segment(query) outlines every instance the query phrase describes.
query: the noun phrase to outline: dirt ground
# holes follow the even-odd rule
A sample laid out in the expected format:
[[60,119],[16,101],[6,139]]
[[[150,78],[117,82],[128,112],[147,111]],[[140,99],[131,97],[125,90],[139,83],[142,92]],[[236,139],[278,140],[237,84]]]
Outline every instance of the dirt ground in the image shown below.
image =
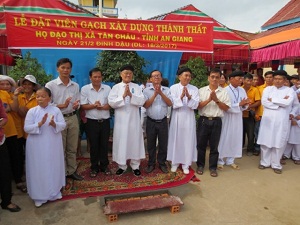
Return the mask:
[[[171,214],[169,209],[159,209],[148,211],[119,215],[119,220],[113,224],[132,225],[138,225],[143,224],[148,225],[181,224],[194,225],[192,224],[217,225],[295,225],[300,224],[299,204],[300,200],[300,166],[295,165],[292,160],[288,160],[281,175],[275,174],[272,169],[259,170],[258,167],[260,156],[248,156],[244,155],[241,159],[235,160],[241,169],[237,171],[225,166],[224,170],[219,172],[217,179],[210,176],[207,168],[202,176],[196,175],[202,182],[192,182],[169,190],[172,194],[180,197],[184,204],[181,208],[179,213]],[[23,210],[18,213],[12,213],[8,211],[0,209],[0,225],[50,225],[54,224],[65,225],[80,225],[84,224],[95,225],[111,224],[103,213],[101,203],[104,198],[96,197],[48,203],[37,209],[27,194],[23,194],[18,190],[14,189],[13,202],[17,203]],[[193,163],[193,170],[197,168]]]

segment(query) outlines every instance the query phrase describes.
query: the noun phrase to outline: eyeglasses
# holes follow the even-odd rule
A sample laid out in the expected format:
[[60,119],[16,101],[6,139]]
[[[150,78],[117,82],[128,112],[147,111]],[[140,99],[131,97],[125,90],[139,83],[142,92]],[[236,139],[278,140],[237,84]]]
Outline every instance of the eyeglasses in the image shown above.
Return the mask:
[[160,75],[153,75],[150,77],[160,78],[162,76]]

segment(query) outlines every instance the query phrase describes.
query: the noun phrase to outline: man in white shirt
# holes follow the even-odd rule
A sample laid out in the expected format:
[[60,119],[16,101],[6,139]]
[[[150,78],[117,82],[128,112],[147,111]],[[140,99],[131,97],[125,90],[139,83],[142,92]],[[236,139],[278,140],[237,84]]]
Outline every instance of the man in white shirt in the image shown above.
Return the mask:
[[147,120],[146,130],[147,136],[147,148],[149,156],[148,165],[145,172],[150,173],[155,169],[156,159],[156,141],[158,137],[158,144],[159,148],[157,156],[157,160],[160,168],[163,173],[168,173],[168,169],[165,163],[167,155],[168,133],[168,122],[167,120],[168,106],[172,106],[171,95],[169,88],[161,86],[162,76],[161,71],[155,70],[150,73],[150,79],[153,85],[150,87],[145,88],[143,92],[146,99],[144,106],[146,108]]
[[221,133],[222,125],[222,120],[221,120],[224,115],[224,111],[227,111],[231,105],[229,96],[226,90],[218,85],[221,77],[221,71],[218,69],[212,69],[208,76],[209,85],[199,89],[200,102],[198,108],[200,117],[198,121],[197,134],[197,147],[198,151],[197,164],[197,173],[202,175],[204,171],[205,163],[206,148],[209,143],[210,148],[209,159],[209,166],[210,174],[213,178],[218,176],[217,169],[217,164],[219,156],[218,147],[219,142]]
[[78,141],[79,131],[79,127],[78,120],[76,115],[76,111],[80,106],[80,102],[79,85],[70,79],[70,75],[72,70],[72,63],[70,59],[66,58],[63,58],[57,61],[57,70],[59,74],[59,77],[47,83],[45,86],[51,90],[52,96],[52,100],[53,104],[60,109],[65,119],[66,123],[66,128],[62,131],[62,135],[65,154],[65,163],[66,173],[67,177],[71,178],[75,180],[83,180],[83,177],[77,174],[76,169],[77,169],[76,156]]
[[91,166],[90,177],[92,178],[96,177],[99,171],[103,172],[108,175],[110,171],[108,167],[109,162],[108,157],[108,143],[110,132],[110,107],[108,103],[108,96],[111,89],[108,85],[102,84],[102,71],[98,68],[93,68],[89,73],[91,84],[86,85],[81,88],[81,108],[86,111],[86,116],[87,120],[86,127],[87,135],[90,142],[90,156]]

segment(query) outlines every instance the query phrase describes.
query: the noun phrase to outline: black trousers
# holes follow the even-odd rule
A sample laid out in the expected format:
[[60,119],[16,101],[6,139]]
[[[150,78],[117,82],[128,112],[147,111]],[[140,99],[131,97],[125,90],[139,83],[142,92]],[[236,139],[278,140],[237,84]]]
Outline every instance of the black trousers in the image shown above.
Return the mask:
[[[166,160],[167,156],[168,134],[168,125],[167,118],[165,118],[160,122],[154,122],[154,121],[147,118],[146,126],[147,142],[147,148],[149,156],[148,165],[152,165],[155,166],[156,162],[156,158],[157,156],[157,160],[160,165],[165,165]],[[159,149],[157,155],[156,154],[156,143],[158,137],[158,143]]]
[[24,167],[23,160],[24,156],[23,152],[20,147],[19,144],[17,137],[18,136],[10,136],[12,137],[7,137],[5,142],[7,146],[10,158],[11,170],[12,170],[13,178],[14,179],[16,184],[22,182],[22,178],[21,180],[24,171],[23,168]]
[[2,208],[8,206],[11,202],[12,192],[11,173],[10,158],[9,156],[7,147],[5,143],[4,144],[0,146],[0,190],[2,202],[1,201],[1,206]]
[[87,135],[89,139],[90,143],[90,154],[91,170],[100,171],[98,170],[104,171],[107,167],[109,163],[108,156],[108,144],[110,133],[110,123],[109,119],[106,119],[101,122],[96,121],[98,120],[87,119],[86,128]]
[[200,167],[205,167],[205,162],[206,150],[208,143],[210,147],[209,162],[209,169],[214,171],[217,167],[218,159],[219,157],[218,146],[220,138],[222,126],[222,122],[221,118],[216,119],[212,120],[208,120],[207,118],[201,116],[198,121],[197,134],[197,151],[198,149],[197,166]]
[[244,146],[246,134],[247,136],[248,141],[247,146],[247,151],[249,152],[253,152],[254,150],[255,145],[253,144],[255,143],[254,139],[255,121],[253,117],[251,116],[247,117],[243,117],[243,146]]

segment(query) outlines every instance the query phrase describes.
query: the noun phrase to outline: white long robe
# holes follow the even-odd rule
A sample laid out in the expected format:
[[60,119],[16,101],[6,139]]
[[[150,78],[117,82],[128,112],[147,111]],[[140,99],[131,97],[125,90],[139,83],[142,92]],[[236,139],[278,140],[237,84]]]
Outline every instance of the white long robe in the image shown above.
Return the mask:
[[243,99],[247,98],[247,95],[244,89],[240,87],[237,87],[237,91],[234,96],[233,90],[235,89],[231,84],[225,88],[229,95],[231,103],[231,107],[224,113],[224,117],[222,119],[222,127],[219,145],[218,147],[219,153],[219,158],[230,157],[237,158],[242,157],[242,141],[243,129],[242,112],[247,109],[248,106],[240,107],[239,104]]
[[[264,145],[269,148],[281,148],[285,146],[287,142],[289,135],[291,123],[289,119],[289,115],[291,111],[294,100],[295,95],[293,89],[285,86],[278,88],[274,86],[270,86],[265,88],[262,96],[262,105],[264,106],[264,110],[263,115],[261,121],[259,133],[257,143],[260,145]],[[284,99],[285,96],[289,96],[290,98]],[[269,101],[268,98],[272,98],[272,101]]]
[[[53,200],[59,194],[62,187],[65,186],[65,173],[64,154],[61,131],[65,128],[66,124],[61,111],[56,107],[49,105],[45,108],[38,106],[30,109],[27,114],[25,119],[24,130],[29,134],[26,143],[26,177],[28,192],[29,196],[34,200],[44,201]],[[47,121],[39,129],[38,124],[46,113],[48,113]],[[56,129],[49,125],[50,120],[53,115],[56,125]]]
[[188,84],[187,87],[189,93],[193,97],[189,100],[185,96],[182,101],[180,98],[183,88],[183,86],[179,83],[170,87],[171,94],[171,98],[173,102],[173,110],[172,112],[170,126],[168,142],[168,147],[167,160],[172,161],[172,164],[183,164],[189,166],[193,162],[197,160],[197,151],[196,147],[197,143],[196,138],[196,125],[195,114],[194,110],[198,108],[199,100],[199,92],[198,88],[192,85]]
[[121,165],[126,165],[126,160],[129,159],[139,160],[140,159],[145,158],[145,152],[141,122],[140,120],[139,107],[143,106],[145,99],[140,86],[133,83],[129,83],[129,87],[132,94],[131,98],[127,96],[124,100],[123,96],[126,84],[122,82],[113,86],[108,97],[108,102],[111,107],[115,109],[114,131],[113,134],[113,161],[114,161]]
[[[292,145],[296,144],[299,145],[300,143],[300,120],[296,120],[297,124],[298,125],[295,125],[291,126],[288,141],[289,144],[294,144]],[[300,109],[298,106],[296,111],[295,109],[295,113],[294,116],[300,115]]]

